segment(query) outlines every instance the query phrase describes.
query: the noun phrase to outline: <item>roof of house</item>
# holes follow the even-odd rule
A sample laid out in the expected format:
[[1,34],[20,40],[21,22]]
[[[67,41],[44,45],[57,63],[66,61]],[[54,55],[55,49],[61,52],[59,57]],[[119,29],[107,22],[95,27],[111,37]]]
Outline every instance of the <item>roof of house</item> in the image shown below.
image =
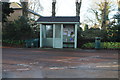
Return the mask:
[[35,15],[40,16],[41,16],[41,15],[37,13],[30,9],[28,9],[28,13],[29,12]]
[[[16,2],[12,2],[10,7],[14,9],[14,10],[18,10],[22,9],[22,5]],[[37,13],[30,9],[27,10],[27,11],[35,15],[40,16],[41,16],[41,15]]]
[[80,18],[79,16],[57,16],[53,17],[55,16],[47,17],[43,17],[43,16],[39,18],[36,22],[79,22]]
[[17,9],[22,9],[22,7],[23,6],[19,5],[19,3],[15,2],[11,2],[10,7],[10,8]]

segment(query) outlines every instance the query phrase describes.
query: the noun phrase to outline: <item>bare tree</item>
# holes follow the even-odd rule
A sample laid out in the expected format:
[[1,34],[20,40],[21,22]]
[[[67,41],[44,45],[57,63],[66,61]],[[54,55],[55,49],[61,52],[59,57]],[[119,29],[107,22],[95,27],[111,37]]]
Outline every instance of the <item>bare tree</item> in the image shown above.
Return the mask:
[[107,21],[110,19],[108,17],[110,12],[113,10],[111,5],[112,3],[112,2],[108,0],[104,0],[104,1],[99,2],[101,3],[96,3],[97,5],[97,9],[91,9],[93,13],[94,13],[97,20],[101,26],[102,29],[105,30],[106,30],[107,24],[108,26]]
[[[43,8],[41,4],[41,0],[29,0],[28,3],[28,8],[32,10],[37,13],[41,13],[39,12],[43,10]],[[35,18],[35,15],[32,16]]]
[[52,16],[55,16],[56,12],[55,10],[56,8],[56,0],[53,0],[52,5]]
[[22,10],[23,16],[27,18],[28,16],[28,0],[20,0],[20,1],[22,5]]
[[81,9],[82,0],[76,0],[76,16],[79,16],[80,14],[80,7]]
[[104,30],[106,30],[106,22],[108,19],[109,10],[106,8],[110,5],[107,5],[110,3],[105,0],[104,4],[103,2],[103,7],[101,17],[102,18],[101,25],[102,23],[101,28]]
[[[118,6],[118,16],[120,16],[120,0],[117,0]],[[120,23],[120,19],[118,19],[118,23]]]
[[118,11],[120,11],[120,0],[117,0],[118,6]]

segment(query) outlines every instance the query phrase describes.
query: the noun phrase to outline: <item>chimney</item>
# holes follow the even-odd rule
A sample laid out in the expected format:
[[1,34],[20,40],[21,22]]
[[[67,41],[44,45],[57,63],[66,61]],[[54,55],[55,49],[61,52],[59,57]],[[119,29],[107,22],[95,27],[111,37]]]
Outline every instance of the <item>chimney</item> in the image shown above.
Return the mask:
[[55,12],[56,5],[55,7],[56,4],[56,0],[53,0],[52,5],[52,16],[55,16],[56,13]]

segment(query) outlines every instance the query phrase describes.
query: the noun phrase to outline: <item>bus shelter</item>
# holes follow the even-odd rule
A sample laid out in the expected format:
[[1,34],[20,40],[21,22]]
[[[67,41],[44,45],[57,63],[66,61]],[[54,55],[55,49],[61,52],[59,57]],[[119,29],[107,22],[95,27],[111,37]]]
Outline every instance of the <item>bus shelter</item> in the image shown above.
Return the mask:
[[41,25],[40,26],[40,48],[77,48],[77,27],[78,27],[80,23],[79,20],[80,18],[76,16],[75,17],[73,16],[67,17],[69,16],[65,17],[61,17],[63,16],[59,17],[52,16],[50,17],[41,17],[37,20],[37,24]]

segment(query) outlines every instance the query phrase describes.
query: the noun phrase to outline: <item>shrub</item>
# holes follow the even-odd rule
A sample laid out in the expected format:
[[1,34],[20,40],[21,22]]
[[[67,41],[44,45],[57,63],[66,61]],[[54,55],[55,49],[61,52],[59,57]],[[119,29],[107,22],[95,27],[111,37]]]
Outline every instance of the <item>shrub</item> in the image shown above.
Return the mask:
[[22,16],[17,20],[16,20],[13,22],[6,24],[6,25],[5,27],[4,25],[3,32],[2,36],[5,41],[7,39],[12,40],[22,40],[29,39],[33,37],[35,35],[33,30],[31,26],[32,25],[28,23],[29,21],[29,20]]
[[95,44],[93,43],[86,43],[84,44],[83,44],[82,48],[94,48],[95,46]]
[[14,44],[19,45],[24,43],[24,41],[22,40],[2,40],[3,43]]
[[120,47],[120,42],[103,42],[102,44],[102,48],[108,48],[119,49]]
[[[120,42],[101,42],[101,48],[108,49],[120,49]],[[95,48],[95,43],[85,43],[87,44],[83,44],[82,47],[83,48]]]

